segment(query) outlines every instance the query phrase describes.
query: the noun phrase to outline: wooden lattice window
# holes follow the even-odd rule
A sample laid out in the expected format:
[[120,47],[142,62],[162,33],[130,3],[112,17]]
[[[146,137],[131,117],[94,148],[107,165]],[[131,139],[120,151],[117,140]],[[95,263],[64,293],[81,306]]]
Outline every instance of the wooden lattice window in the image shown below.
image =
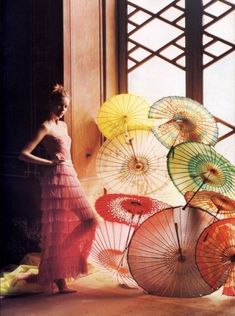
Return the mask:
[[146,96],[150,102],[155,101],[167,95],[180,95],[190,97],[204,104],[215,116],[219,125],[219,141],[224,140],[216,146],[226,152],[229,159],[235,163],[235,156],[231,148],[235,147],[235,60],[235,0],[198,0],[194,1],[188,0],[169,0],[155,1],[147,0],[143,1],[139,0],[121,0],[119,5],[121,17],[120,22],[120,92],[126,91]]

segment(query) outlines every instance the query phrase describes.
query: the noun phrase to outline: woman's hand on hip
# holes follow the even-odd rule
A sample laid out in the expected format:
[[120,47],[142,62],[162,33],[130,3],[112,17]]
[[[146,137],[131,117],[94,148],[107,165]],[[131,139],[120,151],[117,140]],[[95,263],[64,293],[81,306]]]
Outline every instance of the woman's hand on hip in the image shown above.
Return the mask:
[[57,165],[61,163],[66,161],[66,160],[63,154],[59,153],[58,152],[55,156],[55,157],[52,161],[52,165]]

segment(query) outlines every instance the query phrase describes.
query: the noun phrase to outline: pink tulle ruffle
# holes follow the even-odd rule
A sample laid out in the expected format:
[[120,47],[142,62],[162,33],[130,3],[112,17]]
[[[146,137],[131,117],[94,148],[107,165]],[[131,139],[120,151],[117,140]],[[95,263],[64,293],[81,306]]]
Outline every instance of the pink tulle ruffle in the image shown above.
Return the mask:
[[49,168],[45,174],[41,182],[42,194],[42,221],[41,240],[42,256],[39,271],[39,282],[43,284],[51,284],[55,279],[72,277],[76,277],[87,272],[87,258],[89,254],[94,237],[96,224],[95,223],[93,211],[86,198],[75,171],[72,166],[62,164]]

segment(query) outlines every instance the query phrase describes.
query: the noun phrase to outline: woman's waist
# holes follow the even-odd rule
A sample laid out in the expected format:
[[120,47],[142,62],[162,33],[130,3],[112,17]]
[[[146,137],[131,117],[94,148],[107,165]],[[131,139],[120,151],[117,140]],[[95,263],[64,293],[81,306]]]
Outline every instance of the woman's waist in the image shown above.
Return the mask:
[[68,175],[71,176],[76,176],[77,178],[77,175],[74,168],[71,160],[64,160],[57,164],[51,165],[53,166],[48,166],[44,173],[43,178],[59,176],[59,177]]
[[72,165],[72,163],[71,156],[69,152],[61,151],[60,152],[56,152],[56,153],[52,155],[52,159],[55,163],[55,165],[65,164],[68,165]]
[[63,161],[58,164],[59,165],[64,165],[73,166],[72,160],[71,159],[67,159]]
[[53,168],[61,166],[73,166],[72,160],[70,159],[66,159],[64,158],[59,160],[55,158],[56,159],[52,159],[53,163],[52,165],[48,166],[50,170],[50,168]]

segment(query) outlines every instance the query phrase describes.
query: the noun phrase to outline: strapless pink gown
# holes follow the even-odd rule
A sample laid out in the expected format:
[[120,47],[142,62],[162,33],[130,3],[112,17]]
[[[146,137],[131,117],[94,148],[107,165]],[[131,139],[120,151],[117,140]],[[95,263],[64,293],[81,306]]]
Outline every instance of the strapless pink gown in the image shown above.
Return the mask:
[[56,154],[62,154],[67,161],[55,166],[48,167],[41,181],[42,197],[42,219],[41,242],[42,255],[39,270],[39,282],[43,284],[52,284],[55,279],[61,278],[76,277],[87,272],[87,258],[94,238],[95,230],[95,224],[81,239],[81,234],[76,234],[85,228],[84,220],[94,218],[94,213],[86,198],[71,161],[70,149],[71,145],[71,138],[67,135],[48,135],[43,139],[43,144],[51,158],[54,158]]

